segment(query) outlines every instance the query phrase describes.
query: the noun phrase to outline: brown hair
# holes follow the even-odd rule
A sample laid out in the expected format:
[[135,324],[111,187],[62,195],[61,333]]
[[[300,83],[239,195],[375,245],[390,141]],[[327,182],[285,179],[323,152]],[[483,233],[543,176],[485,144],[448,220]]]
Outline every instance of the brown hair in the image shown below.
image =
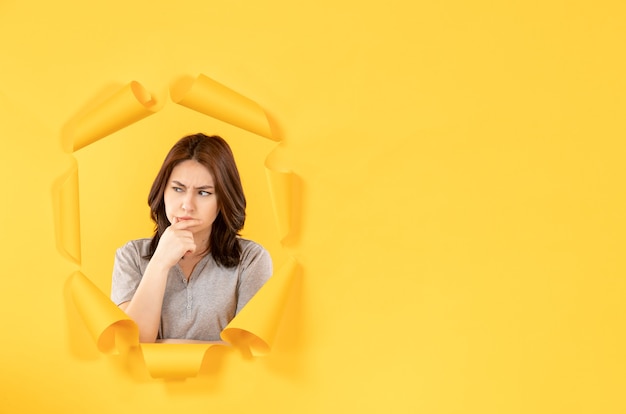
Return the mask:
[[172,172],[176,165],[187,160],[193,160],[205,166],[213,176],[218,205],[218,215],[213,223],[207,247],[217,263],[225,267],[233,267],[239,264],[241,252],[237,237],[244,225],[246,202],[239,174],[232,151],[226,141],[218,136],[208,136],[200,133],[183,137],[177,142],[168,153],[154,181],[148,197],[148,204],[151,210],[151,217],[155,224],[155,233],[151,242],[148,258],[152,257],[156,249],[161,236],[170,223],[165,213],[164,193]]

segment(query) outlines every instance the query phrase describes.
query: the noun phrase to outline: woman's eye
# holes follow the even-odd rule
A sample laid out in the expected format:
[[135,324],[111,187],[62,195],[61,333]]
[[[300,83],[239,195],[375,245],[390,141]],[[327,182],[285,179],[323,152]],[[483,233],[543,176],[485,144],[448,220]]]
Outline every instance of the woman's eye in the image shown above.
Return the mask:
[[211,195],[211,193],[207,191],[201,191],[198,193],[202,196],[206,196]]
[[182,188],[178,187],[172,187],[175,192],[182,192]]

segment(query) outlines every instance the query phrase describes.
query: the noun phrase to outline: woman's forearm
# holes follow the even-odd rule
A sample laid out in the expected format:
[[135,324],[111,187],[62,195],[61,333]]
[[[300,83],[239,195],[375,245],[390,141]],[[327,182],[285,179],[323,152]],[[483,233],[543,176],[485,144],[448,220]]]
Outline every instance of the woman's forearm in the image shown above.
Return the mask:
[[139,285],[133,297],[130,301],[120,305],[127,315],[137,323],[139,330],[139,342],[155,342],[157,337],[160,323],[163,299],[168,276],[169,268],[152,260],[148,265]]

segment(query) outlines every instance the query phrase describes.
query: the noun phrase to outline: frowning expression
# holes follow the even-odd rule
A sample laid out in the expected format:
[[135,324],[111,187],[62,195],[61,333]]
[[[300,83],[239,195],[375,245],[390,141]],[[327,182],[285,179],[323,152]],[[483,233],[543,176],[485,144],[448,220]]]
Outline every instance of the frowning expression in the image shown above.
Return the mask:
[[193,232],[195,237],[208,238],[214,221],[219,211],[218,203],[213,176],[205,166],[194,160],[187,160],[178,164],[173,170],[169,178],[164,195],[165,210],[168,220],[172,223],[183,220],[198,219],[203,222],[188,229]]

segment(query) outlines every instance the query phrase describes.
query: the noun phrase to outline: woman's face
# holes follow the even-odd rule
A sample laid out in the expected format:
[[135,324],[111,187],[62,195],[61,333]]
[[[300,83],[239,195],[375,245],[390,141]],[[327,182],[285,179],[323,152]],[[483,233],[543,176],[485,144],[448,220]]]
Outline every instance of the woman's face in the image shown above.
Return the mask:
[[168,220],[172,223],[184,220],[195,219],[202,220],[200,224],[190,227],[189,230],[193,232],[196,238],[208,238],[214,221],[218,213],[218,206],[213,177],[206,167],[194,160],[187,160],[178,164],[173,170],[169,178],[164,194],[165,209]]

